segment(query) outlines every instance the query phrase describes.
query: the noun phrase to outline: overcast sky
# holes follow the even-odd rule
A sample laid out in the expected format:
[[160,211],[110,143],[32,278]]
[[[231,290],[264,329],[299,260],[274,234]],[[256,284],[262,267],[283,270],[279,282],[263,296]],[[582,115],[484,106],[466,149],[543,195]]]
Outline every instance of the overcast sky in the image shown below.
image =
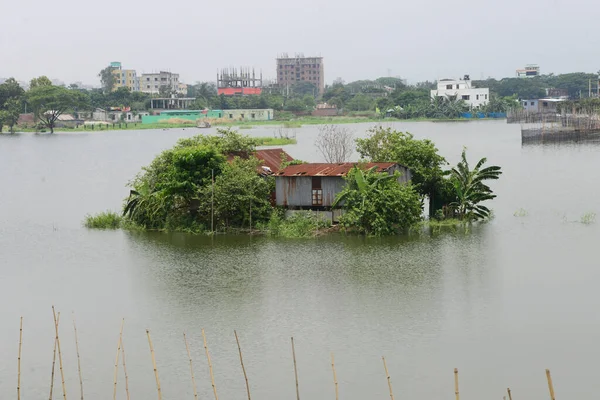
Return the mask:
[[515,76],[515,69],[530,63],[538,63],[543,73],[560,73],[576,71],[595,72],[600,69],[600,36],[598,29],[600,18],[600,2],[593,0],[504,0],[500,1],[432,0],[399,1],[385,0],[354,1],[350,0],[257,0],[193,1],[189,0],[101,2],[85,0],[0,0],[0,77],[14,77],[23,81],[42,74],[68,83],[79,81],[89,84],[100,84],[96,74],[111,61],[121,61],[124,68],[135,68],[139,73],[166,70],[179,73],[183,82],[215,80],[217,69],[230,66],[250,66],[262,71],[265,78],[275,78],[275,58],[282,52],[324,56],[326,83],[338,77],[348,81],[386,76],[400,76],[412,82],[470,74],[471,78]]

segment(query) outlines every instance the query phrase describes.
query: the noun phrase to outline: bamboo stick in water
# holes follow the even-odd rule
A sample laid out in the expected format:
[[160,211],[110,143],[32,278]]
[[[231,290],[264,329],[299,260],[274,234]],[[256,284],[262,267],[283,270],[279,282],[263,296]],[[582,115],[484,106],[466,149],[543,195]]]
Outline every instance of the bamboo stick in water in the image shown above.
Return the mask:
[[204,329],[202,329],[201,333],[202,333],[205,351],[207,357],[212,386],[215,398],[215,400],[218,400],[218,396],[216,387],[214,379],[213,370],[210,356],[207,345],[206,337]]
[[81,400],[84,400],[83,384],[82,379],[82,374],[81,367],[80,356],[77,331],[75,317],[74,313],[72,314],[73,322],[74,332],[76,348],[78,371],[80,386],[80,390]]
[[551,400],[555,400],[555,395],[552,380],[551,376],[550,371],[549,369],[546,369],[546,373],[550,395]]
[[456,400],[460,400],[459,389],[458,370],[456,367],[454,370],[454,380],[455,392],[455,396]]
[[296,388],[297,400],[300,400],[298,376],[296,359],[295,352],[294,340],[292,336],[291,338],[291,342],[293,359],[294,366],[295,378]]
[[158,400],[162,400],[162,397],[160,384],[159,377],[156,364],[154,351],[151,339],[149,330],[146,330],[151,354],[152,360],[155,376],[157,387],[158,396]]
[[23,317],[21,317],[20,320],[20,329],[19,340],[18,361],[18,372],[17,393],[17,400],[20,400],[20,393],[21,371],[21,361],[22,343],[23,321]]
[[234,333],[236,340],[238,348],[241,366],[243,371],[247,392],[248,400],[251,400],[251,396],[250,392],[249,383],[243,360],[239,339],[236,331],[234,329]]
[[511,400],[512,400],[512,394],[510,388],[507,388],[508,399]]
[[55,320],[56,342],[58,353],[59,363],[59,367],[61,375],[62,388],[63,392],[63,396],[64,400],[66,400],[66,389],[64,377],[64,373],[62,360],[62,356],[60,343],[58,327],[57,318],[58,318],[53,305],[52,308]]
[[114,379],[113,396],[113,400],[116,400],[117,388],[118,369],[119,363],[119,359],[121,352],[121,343],[124,324],[124,318],[121,325],[119,337],[116,354],[114,370]]
[[130,396],[129,394],[128,377],[126,365],[125,356],[124,343],[122,337],[121,338],[122,364],[123,366],[125,381],[126,398],[129,400]]
[[387,366],[386,362],[384,357],[382,355],[382,357],[384,368],[386,375],[391,400],[394,400],[393,392],[392,387],[391,381]]
[[[56,358],[57,346],[57,338],[55,333],[54,347],[53,356],[53,358],[51,376],[51,382],[49,400],[52,400],[53,396],[53,387],[54,383],[55,367]],[[57,329],[59,322],[60,317],[60,313],[54,318],[55,329]]]
[[334,359],[334,355],[332,351],[331,356],[331,364],[333,373],[333,377],[335,389],[335,399],[338,400],[339,400],[339,393],[337,377],[335,368]]
[[185,333],[183,333],[185,345],[189,360],[191,377],[192,382],[193,386],[194,399],[197,400],[198,398],[197,392],[197,388],[195,380],[193,367],[191,355],[189,348],[188,342]]

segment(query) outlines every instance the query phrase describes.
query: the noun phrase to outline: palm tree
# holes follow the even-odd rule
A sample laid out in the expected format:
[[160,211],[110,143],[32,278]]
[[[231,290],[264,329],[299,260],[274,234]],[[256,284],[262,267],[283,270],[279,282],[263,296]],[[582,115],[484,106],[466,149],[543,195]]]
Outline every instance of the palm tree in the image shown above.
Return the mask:
[[502,173],[500,166],[491,166],[482,168],[487,161],[487,158],[482,158],[476,165],[474,169],[470,169],[466,156],[466,150],[463,148],[461,159],[457,166],[450,171],[451,175],[451,181],[454,187],[457,200],[450,205],[455,211],[460,220],[468,220],[473,221],[490,217],[490,211],[487,207],[480,204],[481,202],[493,199],[496,197],[490,187],[483,182],[489,180],[497,180]]

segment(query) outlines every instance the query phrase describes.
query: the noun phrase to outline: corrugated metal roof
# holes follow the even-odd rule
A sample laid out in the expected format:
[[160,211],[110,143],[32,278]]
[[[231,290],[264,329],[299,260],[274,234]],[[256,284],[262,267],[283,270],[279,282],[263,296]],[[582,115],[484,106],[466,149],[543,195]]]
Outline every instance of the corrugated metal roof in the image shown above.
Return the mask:
[[274,148],[272,149],[268,149],[256,150],[255,157],[263,161],[263,165],[269,168],[273,173],[277,173],[283,160],[289,162],[295,160],[281,148]]
[[355,165],[367,170],[377,166],[377,172],[384,172],[395,165],[398,165],[395,163],[389,162],[387,163],[311,163],[295,165],[290,165],[283,170],[275,174],[277,176],[345,176]]
[[[261,166],[259,167],[257,172],[262,175],[271,175],[279,172],[280,166],[282,162],[282,154],[284,160],[289,162],[295,160],[281,148],[274,148],[272,149],[268,149],[256,150],[254,154],[255,157],[262,161]],[[230,153],[227,157],[228,162],[232,162],[235,157],[240,157],[244,159],[248,159],[248,154]]]

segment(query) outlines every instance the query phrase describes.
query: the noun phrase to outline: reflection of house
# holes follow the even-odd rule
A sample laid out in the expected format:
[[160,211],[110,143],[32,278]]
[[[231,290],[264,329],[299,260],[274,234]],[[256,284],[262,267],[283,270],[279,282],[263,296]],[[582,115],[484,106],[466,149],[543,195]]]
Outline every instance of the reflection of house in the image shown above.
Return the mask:
[[392,174],[397,171],[401,173],[398,182],[405,183],[411,179],[412,175],[408,168],[395,163],[367,163],[363,164],[349,163],[308,163],[288,166],[275,174],[276,188],[276,201],[278,206],[283,206],[292,209],[313,209],[320,210],[330,208],[338,194],[342,191],[346,184],[344,178],[355,165],[365,170],[376,167],[377,172]]
[[471,81],[469,75],[465,75],[463,79],[442,79],[437,82],[437,90],[431,90],[431,98],[441,97],[461,99],[472,108],[482,106],[488,103],[489,99],[489,88],[473,88],[471,85]]

